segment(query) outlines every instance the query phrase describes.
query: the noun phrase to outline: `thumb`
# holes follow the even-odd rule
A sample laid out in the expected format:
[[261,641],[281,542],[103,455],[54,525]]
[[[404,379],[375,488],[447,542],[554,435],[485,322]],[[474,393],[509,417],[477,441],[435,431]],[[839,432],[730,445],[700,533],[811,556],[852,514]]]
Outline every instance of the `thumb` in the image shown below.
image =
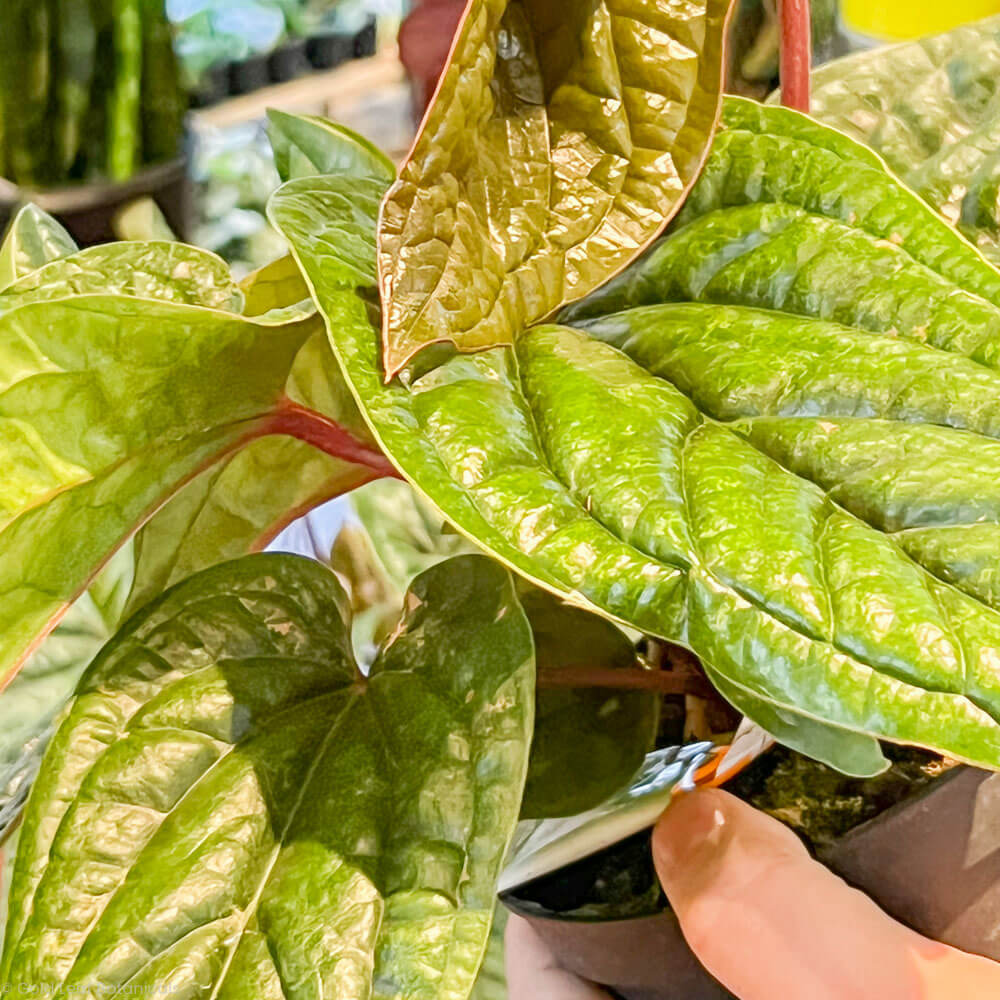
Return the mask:
[[724,791],[709,789],[678,797],[665,813],[654,830],[653,853],[659,877],[689,945],[709,971],[742,1000],[931,1000],[952,1000],[956,997],[1000,996],[1000,965],[927,939],[891,919],[866,896],[850,887],[810,857],[795,835],[781,824]]

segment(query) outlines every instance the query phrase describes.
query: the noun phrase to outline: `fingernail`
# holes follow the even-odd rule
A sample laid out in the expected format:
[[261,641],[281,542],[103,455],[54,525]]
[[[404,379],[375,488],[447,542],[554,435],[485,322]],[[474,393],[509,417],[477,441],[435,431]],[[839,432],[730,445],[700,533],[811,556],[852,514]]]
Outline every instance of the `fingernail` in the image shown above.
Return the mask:
[[724,798],[712,790],[699,790],[680,797],[671,804],[661,818],[654,832],[653,851],[657,869],[662,880],[671,879],[701,869],[713,859],[718,859],[724,851],[729,832]]

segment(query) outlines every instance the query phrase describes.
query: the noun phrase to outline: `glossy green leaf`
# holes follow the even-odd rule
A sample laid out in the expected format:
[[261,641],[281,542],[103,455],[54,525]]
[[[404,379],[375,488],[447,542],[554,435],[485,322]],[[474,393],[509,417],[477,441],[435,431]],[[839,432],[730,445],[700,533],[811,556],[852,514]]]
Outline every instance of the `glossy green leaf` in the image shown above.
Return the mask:
[[969,243],[951,229],[924,202],[888,174],[878,156],[856,142],[791,110],[761,106],[745,99],[727,98],[720,132],[704,171],[671,232],[642,262],[564,314],[564,319],[576,320],[645,303],[684,299],[755,305],[825,318],[885,334],[924,339],[932,346],[957,350],[985,361],[1000,349],[1000,340],[990,335],[1000,301],[1000,275]]
[[[579,605],[690,647],[722,682],[748,693],[740,705],[753,714],[754,698],[803,720],[804,749],[855,772],[882,766],[870,736],[927,746],[985,766],[1000,767],[1000,608],[994,592],[1000,537],[1000,408],[1000,276],[921,200],[899,186],[866,148],[793,112],[734,101],[704,174],[672,232],[637,266],[567,315],[584,329],[545,325],[523,333],[512,348],[456,357],[408,386],[383,382],[377,333],[358,289],[372,285],[374,211],[368,219],[367,246],[359,206],[380,190],[375,182],[322,178],[291,182],[272,199],[271,216],[289,239],[324,313],[337,355],[380,444],[401,471],[464,533],[531,580]],[[699,299],[599,317],[600,313],[672,299]],[[331,236],[347,226],[356,239],[331,253]]]
[[996,83],[1000,65],[1000,15],[926,39],[858,53],[815,69],[810,110],[813,116],[877,150],[900,176],[995,262],[1000,262],[1000,149],[1000,98]]
[[90,295],[45,302],[33,302],[0,314],[0,354],[2,366],[0,441],[3,467],[9,471],[0,490],[0,584],[6,619],[0,642],[0,679],[13,669],[45,627],[76,598],[105,559],[178,486],[218,458],[268,430],[268,422],[280,404],[291,361],[309,331],[300,325],[282,328],[259,325],[235,315],[155,300]]
[[[218,275],[214,256],[174,244],[114,244],[79,253],[35,272],[0,294],[0,399],[2,406],[0,453],[7,476],[0,491],[0,587],[7,619],[0,641],[0,681],[6,680],[42,635],[82,591],[105,559],[174,492],[200,473],[259,438],[275,434],[295,437],[366,469],[363,478],[387,469],[384,458],[329,417],[295,404],[290,375],[294,359],[317,326],[312,315],[291,323],[271,312],[255,319],[203,306],[205,301],[235,306],[242,298],[227,274]],[[103,283],[125,294],[97,294]],[[310,370],[308,378],[322,379],[324,374]]]
[[622,669],[639,666],[634,647],[627,637],[613,624],[593,614],[568,605],[541,589],[527,588],[521,592],[521,602],[532,628],[540,687],[537,695],[535,730],[521,815],[529,819],[572,815],[592,808],[629,782],[654,744],[659,714],[659,696],[654,693],[582,686],[549,687],[551,675],[568,668]]
[[379,267],[383,303],[385,373],[390,378],[427,344],[448,342],[464,352],[510,343],[520,330],[588,292],[624,266],[664,228],[699,171],[715,128],[724,71],[723,44],[729,0],[695,0],[682,4],[649,4],[626,0],[565,0],[470,0],[435,98],[414,146],[386,200],[379,227]]
[[10,222],[0,248],[0,290],[48,263],[76,252],[78,248],[70,235],[57,220],[32,204],[28,204],[19,210]]
[[345,173],[354,176],[369,176],[389,181],[394,180],[396,175],[395,165],[382,151],[368,140],[346,127],[313,115],[295,115],[269,108],[268,113],[268,135],[274,154],[275,166],[282,181],[304,176]]
[[343,609],[344,596],[333,575],[313,561],[266,554],[215,567],[175,587],[129,623],[86,673],[73,706],[50,745],[21,833],[0,980],[14,991],[21,982],[80,995],[164,990],[181,997],[312,997],[459,1000],[470,992],[488,939],[496,879],[516,823],[532,725],[533,669],[531,637],[507,571],[481,556],[462,557],[429,570],[414,583],[405,617],[366,678],[354,666]]

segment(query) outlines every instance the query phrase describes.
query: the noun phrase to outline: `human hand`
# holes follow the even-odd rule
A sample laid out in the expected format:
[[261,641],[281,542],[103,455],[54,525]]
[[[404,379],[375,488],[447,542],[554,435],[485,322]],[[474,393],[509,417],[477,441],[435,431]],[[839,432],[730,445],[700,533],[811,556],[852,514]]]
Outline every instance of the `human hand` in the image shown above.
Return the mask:
[[[973,1000],[1000,997],[1000,964],[930,940],[892,920],[865,895],[853,889],[809,856],[799,839],[781,824],[726,792],[709,788],[679,797],[662,816],[653,834],[653,853],[659,877],[689,945],[708,970],[741,1000]],[[599,1000],[608,994],[557,967],[550,953],[525,920],[511,916],[507,930],[507,971],[510,1000]]]

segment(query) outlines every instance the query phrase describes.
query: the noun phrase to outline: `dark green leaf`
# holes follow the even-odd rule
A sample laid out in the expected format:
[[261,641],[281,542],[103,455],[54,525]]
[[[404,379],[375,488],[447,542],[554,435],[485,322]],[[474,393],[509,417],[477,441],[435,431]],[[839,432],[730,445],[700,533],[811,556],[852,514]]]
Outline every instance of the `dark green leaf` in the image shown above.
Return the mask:
[[4,289],[26,275],[51,262],[75,253],[78,248],[70,235],[58,221],[30,203],[20,209],[10,222],[0,249],[0,290]]
[[715,127],[724,72],[723,39],[729,0],[698,0],[678,5],[637,3],[633,0],[565,0],[471,0],[438,91],[412,151],[386,201],[379,229],[379,264],[383,302],[385,373],[391,378],[425,345],[446,342],[466,352],[510,343],[520,330],[590,291],[628,263],[666,225],[701,166]]
[[388,181],[395,180],[396,168],[390,159],[368,140],[347,128],[316,116],[290,114],[274,109],[268,109],[268,136],[274,152],[275,165],[282,180],[315,175],[344,173],[354,176],[369,176]]
[[[383,383],[378,338],[357,287],[371,286],[374,210],[365,227],[357,207],[378,184],[326,178],[292,182],[274,197],[271,214],[288,238],[327,320],[335,350],[380,444],[401,471],[462,531],[531,580],[577,604],[692,648],[722,682],[804,720],[804,748],[849,769],[877,769],[877,749],[853,734],[917,743],[985,766],[1000,767],[1000,613],[993,587],[1000,545],[1000,306],[1000,275],[926,206],[884,173],[873,153],[795,113],[736,101],[704,174],[673,232],[639,265],[571,314],[577,317],[673,298],[699,298],[590,320],[584,331],[550,325],[526,332],[509,348],[453,359],[409,386]],[[354,238],[334,244],[330,237],[347,227]]]
[[[557,683],[559,671],[637,668],[641,666],[632,643],[617,627],[602,618],[566,604],[545,591],[525,585],[520,600],[532,629],[541,684],[536,701],[536,725],[521,817],[531,818],[570,815],[594,806],[627,783],[653,745],[658,721],[659,696],[652,693]],[[349,578],[356,609],[365,608],[355,623],[368,626],[368,635],[355,634],[356,647],[395,621],[405,588],[416,574],[442,560],[468,549],[470,543],[458,533],[443,533],[441,518],[407,483],[388,479],[367,485],[351,496],[370,543],[370,554],[357,555],[353,534],[341,535],[334,548],[334,568]],[[375,601],[364,601],[369,593]]]
[[546,677],[568,668],[624,669],[638,666],[635,649],[627,637],[613,624],[591,613],[569,606],[545,591],[533,588],[522,591],[521,602],[532,628],[540,686],[537,695],[535,731],[521,818],[569,816],[591,808],[628,783],[653,745],[657,729],[659,696],[648,692],[589,687],[547,687]]
[[469,555],[432,568],[414,583],[406,616],[367,678],[357,671],[351,655],[342,591],[329,571],[301,557],[252,556],[206,571],[173,589],[128,623],[84,675],[75,703],[51,743],[21,832],[0,981],[9,988],[28,982],[45,992],[107,993],[164,990],[185,997],[463,998],[471,991],[490,931],[495,882],[516,822],[533,716],[532,640],[508,573],[483,557]]

